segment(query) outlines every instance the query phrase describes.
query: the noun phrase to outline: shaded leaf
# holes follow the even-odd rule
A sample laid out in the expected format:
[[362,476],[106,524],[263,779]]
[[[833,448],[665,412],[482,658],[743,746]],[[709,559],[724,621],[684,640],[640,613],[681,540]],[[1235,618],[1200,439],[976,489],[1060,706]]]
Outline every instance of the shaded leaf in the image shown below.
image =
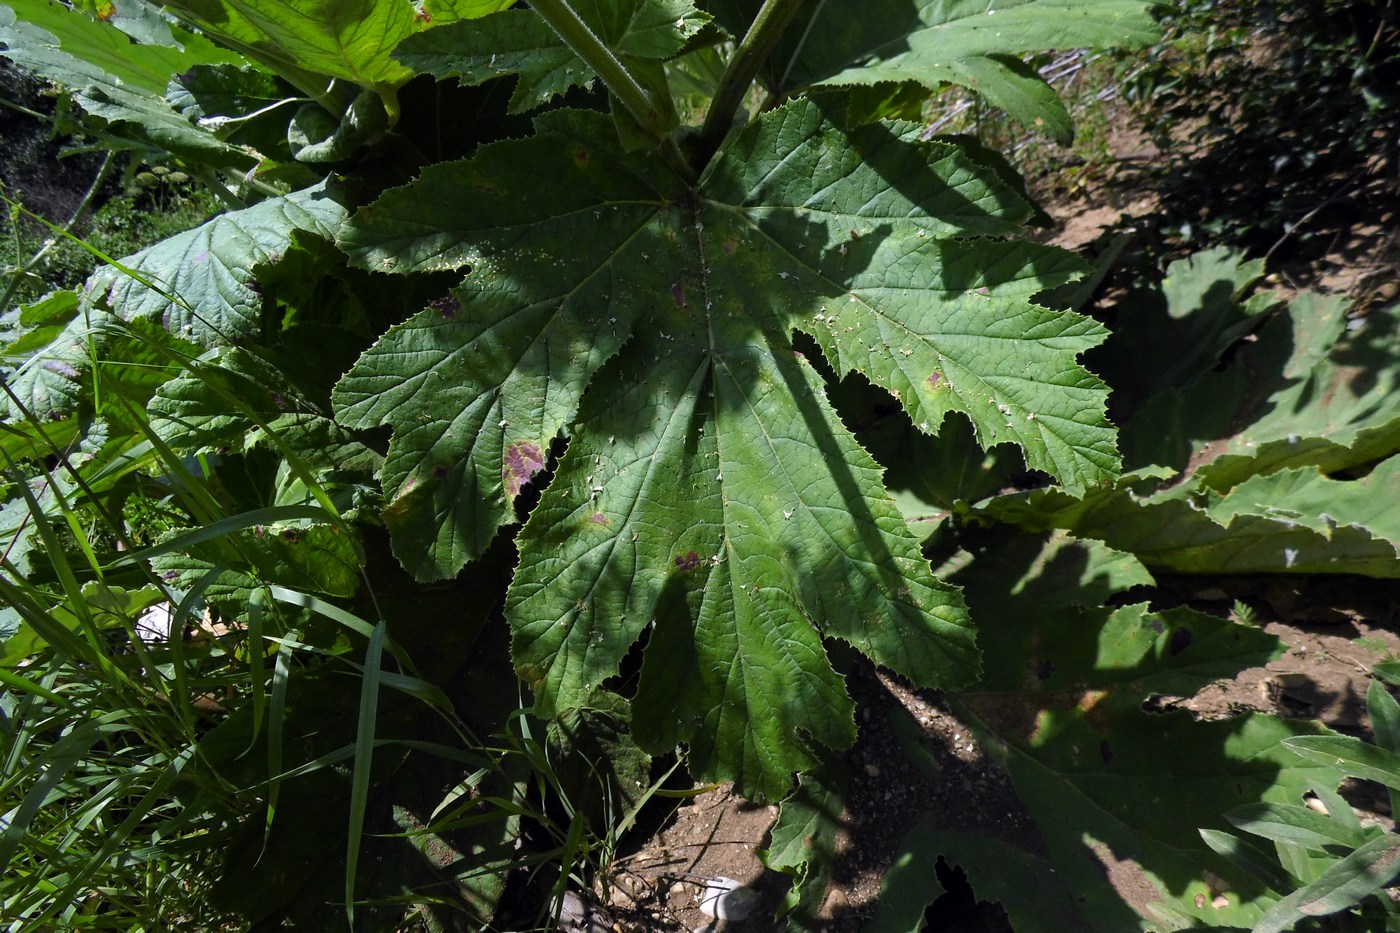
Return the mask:
[[173,333],[207,346],[234,342],[260,333],[262,299],[255,282],[258,266],[277,262],[288,249],[298,231],[332,240],[347,211],[338,193],[328,182],[311,188],[270,199],[252,207],[223,214],[190,231],[178,234],[120,261],[123,267],[137,272],[145,282],[113,266],[102,267],[87,280],[86,293],[90,296],[103,295],[113,311],[125,321],[142,318],[160,323]]
[[[1084,544],[1052,539],[1045,551],[1024,547],[988,548],[949,579],[962,585],[980,626],[987,671],[975,687],[958,695],[953,707],[975,730],[985,751],[1003,765],[1046,843],[1049,869],[1071,891],[1088,926],[1106,932],[1137,928],[1143,923],[1105,880],[1105,868],[1130,873],[1173,913],[1215,926],[1248,925],[1259,915],[1264,890],[1205,845],[1196,829],[1223,827],[1225,811],[1250,802],[1292,803],[1315,782],[1337,781],[1336,769],[1307,762],[1280,743],[1314,727],[1258,715],[1203,722],[1184,711],[1156,715],[1143,710],[1144,699],[1155,694],[1192,695],[1200,686],[1276,657],[1283,646],[1264,632],[1186,610],[1152,614],[1139,605],[1116,609],[1074,605],[1078,581],[1098,577]],[[1205,873],[1233,880],[1230,905],[1216,910]],[[963,539],[970,548],[980,548],[977,535]]]
[[[1137,463],[1146,460],[1178,468],[1207,451],[1211,456],[1197,469],[1198,485],[1223,492],[1252,475],[1312,466],[1326,473],[1367,464],[1400,451],[1400,420],[1389,401],[1400,386],[1400,361],[1394,336],[1400,325],[1400,304],[1349,322],[1343,300],[1304,293],[1293,300],[1284,313],[1273,314],[1249,343],[1241,344],[1227,368],[1205,374],[1185,389],[1159,396],[1144,407],[1125,428],[1125,446]],[[1174,450],[1166,451],[1161,438],[1173,435],[1179,438]]]
[[[205,592],[209,603],[246,605],[251,589],[273,583],[302,591],[346,597],[358,590],[363,559],[357,542],[344,529],[334,525],[280,522],[247,528],[155,557],[151,564],[165,582],[178,586],[192,586],[212,569],[222,570]],[[180,531],[167,536],[167,540],[178,540]]]
[[163,384],[149,406],[151,428],[178,452],[185,453],[211,449],[242,450],[247,433],[289,411],[314,412],[315,406],[280,371],[245,350],[230,348],[211,352],[195,363],[193,372]]
[[[990,5],[982,0],[880,0],[862,5],[861,16],[836,18],[839,7],[811,3],[800,9],[768,63],[764,80],[772,92],[790,94],[814,87],[861,87],[875,85],[917,85],[926,95],[948,84],[961,85],[981,94],[1025,124],[1064,139],[1069,129],[1063,106],[1042,79],[1009,57],[1052,49],[1132,47],[1154,43],[1160,32],[1142,0],[1006,0]],[[734,35],[742,35],[760,6],[759,0],[722,0],[711,5],[719,22]]]
[[[422,580],[451,575],[485,547],[565,430],[571,439],[553,482],[518,539],[522,559],[509,600],[516,663],[545,715],[576,704],[611,673],[650,620],[657,618],[640,681],[635,726],[645,748],[689,744],[693,771],[736,778],[747,791],[779,797],[793,771],[814,763],[811,742],[841,747],[853,737],[850,703],[820,644],[823,636],[841,639],[921,684],[956,684],[976,666],[958,595],[935,580],[880,483],[880,470],[833,415],[819,378],[788,342],[793,329],[810,333],[839,373],[856,368],[894,393],[922,427],[933,432],[951,409],[969,412],[984,444],[1018,441],[1032,464],[1077,482],[1110,474],[1116,462],[1111,431],[1102,419],[1103,385],[1073,361],[1104,332],[1085,318],[1038,307],[1031,296],[1083,269],[1071,256],[1033,244],[957,237],[1012,232],[1029,208],[995,176],[947,144],[920,143],[914,124],[877,124],[847,133],[800,100],[763,117],[712,164],[698,194],[689,193],[655,155],[623,152],[602,115],[553,111],[537,120],[537,137],[485,146],[473,160],[435,167],[356,214],[339,241],[359,265],[392,272],[473,267],[456,295],[398,327],[367,352],[335,390],[336,415],[347,427],[396,429],[384,475],[396,552]],[[538,197],[520,196],[544,176],[560,182]]]
[[[442,78],[455,77],[465,87],[508,74],[516,74],[519,79],[510,104],[510,113],[527,112],[574,87],[590,83],[596,75],[534,11],[521,8],[434,29],[406,40],[395,52],[395,58],[415,71]],[[624,0],[604,3],[596,2],[574,4],[579,15],[624,64],[634,69],[642,60],[666,58],[676,53],[709,19],[687,0]]]
[[940,829],[936,819],[927,817],[919,821],[898,845],[896,861],[882,881],[878,910],[866,929],[870,933],[918,932],[923,929],[925,909],[942,891],[933,869],[939,857],[963,869],[977,899],[1000,903],[1016,933],[1066,933],[1091,929],[1079,911],[1070,892],[1045,862],[1017,847],[986,836]]
[[786,897],[780,916],[786,915],[789,927],[796,930],[820,930],[817,914],[825,899],[833,868],[841,817],[845,806],[846,778],[843,766],[828,762],[816,771],[802,775],[794,792],[782,802],[778,816],[771,829],[765,865],[793,877],[793,888]]
[[1196,573],[1352,573],[1384,578],[1400,576],[1395,545],[1353,524],[1313,529],[1284,513],[1230,515],[1227,508],[1219,505],[1220,519],[1189,497],[1191,487],[1180,487],[1157,499],[1147,499],[1135,494],[1131,477],[1116,487],[1102,487],[1077,493],[1050,488],[992,498],[962,510],[968,517],[1012,523],[1029,531],[1063,528],[1077,536],[1101,540],[1112,547],[1133,553],[1147,566]]

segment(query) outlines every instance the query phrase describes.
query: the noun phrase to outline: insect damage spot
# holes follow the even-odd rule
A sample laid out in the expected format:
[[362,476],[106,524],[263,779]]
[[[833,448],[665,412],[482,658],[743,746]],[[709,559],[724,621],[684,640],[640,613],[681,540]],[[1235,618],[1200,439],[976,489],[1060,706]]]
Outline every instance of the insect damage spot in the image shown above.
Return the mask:
[[429,307],[439,313],[444,319],[455,321],[461,317],[462,307],[460,300],[454,295],[449,294],[429,302]]
[[68,363],[56,360],[49,360],[42,363],[42,368],[47,371],[57,374],[69,379],[77,379],[80,375],[77,369]]
[[683,555],[678,555],[673,559],[677,568],[684,572],[692,570],[701,563],[701,559],[696,551],[692,550]]
[[504,463],[502,477],[507,495],[514,499],[535,474],[544,468],[546,462],[540,446],[531,442],[518,442],[508,446],[504,453]]

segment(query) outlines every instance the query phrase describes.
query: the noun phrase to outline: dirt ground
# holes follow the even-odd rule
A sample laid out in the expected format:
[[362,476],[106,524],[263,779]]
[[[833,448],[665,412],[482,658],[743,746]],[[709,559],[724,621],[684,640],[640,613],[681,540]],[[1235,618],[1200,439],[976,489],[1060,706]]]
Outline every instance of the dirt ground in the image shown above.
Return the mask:
[[[834,872],[819,915],[831,933],[859,930],[876,905],[881,882],[914,815],[931,810],[939,813],[945,828],[987,834],[1037,852],[1044,845],[1005,775],[980,752],[967,726],[950,713],[935,693],[911,690],[895,676],[867,667],[853,672],[849,685],[862,707],[861,738],[845,757],[851,782],[837,840]],[[1164,699],[1161,708],[1185,707],[1203,719],[1219,719],[1251,709],[1319,721],[1345,734],[1368,736],[1365,702],[1369,665],[1400,647],[1400,583],[1340,578],[1196,578],[1160,579],[1153,609],[1184,605],[1228,617],[1237,599],[1254,609],[1255,621],[1288,646],[1280,659],[1207,686],[1192,697]],[[748,804],[725,787],[701,794],[680,807],[666,827],[619,864],[610,895],[616,911],[592,929],[758,933],[783,928],[770,918],[790,879],[766,868],[760,858],[778,807]],[[1356,201],[1324,217],[1307,217],[1304,222],[1332,227],[1310,241],[1327,244],[1322,250],[1291,252],[1280,242],[1266,284],[1286,294],[1306,289],[1347,296],[1359,310],[1387,305],[1400,295],[1400,219],[1395,210],[1400,184],[1394,172],[1359,187]],[[1086,183],[1041,199],[1055,226],[1044,239],[1070,249],[1090,248],[1105,232],[1132,231],[1162,209],[1164,198],[1183,196],[1157,185],[1145,167],[1182,154],[1162,153],[1125,120],[1110,132],[1112,160]],[[931,930],[995,933],[1012,929],[998,906],[976,902],[957,874],[940,872],[939,880],[948,891],[930,910]],[[699,908],[715,878],[732,879],[753,889],[760,903],[747,920],[718,921]],[[884,712],[898,706],[914,717],[936,761],[931,769],[910,766]],[[1135,865],[1108,865],[1108,875],[1125,901],[1142,911],[1156,892]],[[1361,813],[1393,826],[1384,795],[1353,796]]]

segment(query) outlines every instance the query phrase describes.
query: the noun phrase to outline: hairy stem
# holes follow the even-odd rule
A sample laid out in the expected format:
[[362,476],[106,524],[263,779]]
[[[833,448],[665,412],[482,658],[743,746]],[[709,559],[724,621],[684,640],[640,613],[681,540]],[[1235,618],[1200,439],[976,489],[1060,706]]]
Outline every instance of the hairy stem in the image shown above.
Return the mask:
[[729,131],[734,116],[762,64],[772,52],[781,36],[804,0],[765,0],[749,30],[740,43],[721,78],[702,128],[696,152],[696,164],[702,168],[713,156]]
[[688,184],[694,184],[698,176],[669,133],[663,111],[651,92],[641,85],[607,46],[578,15],[567,0],[532,0],[531,6],[580,58],[594,70],[645,131],[660,144],[662,155]]

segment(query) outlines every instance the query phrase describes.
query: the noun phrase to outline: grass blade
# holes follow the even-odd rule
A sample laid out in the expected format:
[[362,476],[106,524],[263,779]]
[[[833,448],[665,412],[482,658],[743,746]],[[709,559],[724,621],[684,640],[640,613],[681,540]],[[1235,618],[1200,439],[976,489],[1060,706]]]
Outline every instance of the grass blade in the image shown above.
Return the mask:
[[345,879],[346,913],[350,928],[354,930],[354,895],[359,853],[371,780],[371,771],[380,685],[380,670],[387,629],[386,623],[381,621],[374,627],[366,653],[359,707],[359,716],[352,777]]

